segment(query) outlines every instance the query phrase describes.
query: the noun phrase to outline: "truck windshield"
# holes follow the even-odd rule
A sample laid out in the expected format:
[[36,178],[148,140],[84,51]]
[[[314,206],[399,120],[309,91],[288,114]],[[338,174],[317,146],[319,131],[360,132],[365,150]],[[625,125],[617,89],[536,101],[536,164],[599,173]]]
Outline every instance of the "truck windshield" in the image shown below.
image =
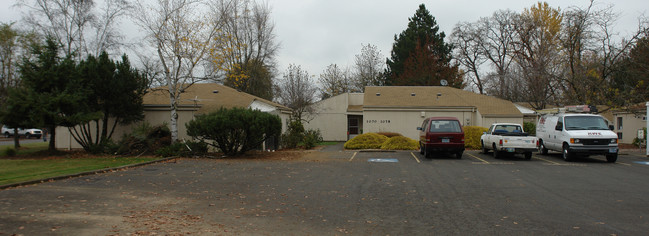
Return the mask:
[[458,121],[448,120],[432,120],[431,123],[430,128],[430,132],[441,133],[460,133],[462,132]]
[[601,117],[595,116],[566,116],[565,119],[565,129],[568,130],[608,130],[607,124],[605,120]]

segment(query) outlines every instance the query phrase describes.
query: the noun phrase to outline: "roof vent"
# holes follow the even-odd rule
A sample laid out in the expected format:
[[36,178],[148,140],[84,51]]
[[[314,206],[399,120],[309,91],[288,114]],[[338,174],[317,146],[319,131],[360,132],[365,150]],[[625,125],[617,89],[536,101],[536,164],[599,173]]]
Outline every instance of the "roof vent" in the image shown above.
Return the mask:
[[376,93],[376,96],[381,96],[381,94],[380,93]]
[[415,96],[416,94],[415,93],[411,93],[411,96]]
[[211,91],[216,94],[219,93],[219,92],[220,91],[216,90]]

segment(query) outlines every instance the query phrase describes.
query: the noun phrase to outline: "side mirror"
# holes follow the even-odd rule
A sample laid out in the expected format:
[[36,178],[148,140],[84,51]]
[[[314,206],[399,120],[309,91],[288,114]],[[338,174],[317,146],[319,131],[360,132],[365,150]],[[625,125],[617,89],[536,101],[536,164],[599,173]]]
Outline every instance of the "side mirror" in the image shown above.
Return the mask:
[[615,129],[614,125],[609,125],[609,129],[612,131],[616,130]]
[[421,131],[423,129],[420,127],[416,127],[418,128],[416,129]]
[[483,132],[483,135],[487,134],[487,132]]

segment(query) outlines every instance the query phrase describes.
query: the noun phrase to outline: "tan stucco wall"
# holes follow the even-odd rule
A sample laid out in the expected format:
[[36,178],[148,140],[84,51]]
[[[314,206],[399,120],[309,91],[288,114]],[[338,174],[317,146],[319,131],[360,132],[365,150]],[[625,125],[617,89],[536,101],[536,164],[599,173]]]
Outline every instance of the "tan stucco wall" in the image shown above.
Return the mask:
[[[613,131],[616,133],[622,133],[622,139],[618,142],[628,144],[632,144],[635,137],[636,139],[638,130],[639,130],[646,126],[646,121],[641,119],[646,115],[638,115],[636,118],[636,115],[628,113],[621,113],[619,114],[615,114],[615,118],[613,119],[614,129]],[[622,122],[622,129],[618,129],[618,124],[617,117],[622,117],[623,121]]]
[[469,123],[472,123],[475,116],[473,114],[470,110],[466,111],[420,111],[402,111],[395,110],[393,111],[364,111],[364,133],[377,132],[396,132],[412,139],[418,140],[419,132],[416,128],[421,126],[421,124],[425,118],[438,116],[451,117],[455,117],[460,120],[463,126],[466,125],[468,118]]
[[347,141],[347,110],[350,100],[354,100],[361,103],[356,105],[362,105],[362,99],[363,97],[356,94],[349,94],[345,93],[319,102],[314,107],[315,113],[309,115],[310,120],[304,124],[305,129],[313,129],[320,130],[323,140],[328,141]]
[[[56,134],[56,149],[80,149],[82,148],[80,144],[75,141],[66,127],[57,127]],[[150,125],[155,126],[166,123],[168,126],[170,123],[170,111],[144,111],[145,117],[143,121],[147,121]],[[187,134],[187,130],[184,124],[193,118],[193,111],[178,111],[178,123],[179,139],[192,140]],[[128,134],[132,132],[133,128],[141,124],[141,122],[125,126],[118,125],[114,132],[112,139],[115,141],[119,141],[124,134]],[[93,134],[95,133],[93,129]]]

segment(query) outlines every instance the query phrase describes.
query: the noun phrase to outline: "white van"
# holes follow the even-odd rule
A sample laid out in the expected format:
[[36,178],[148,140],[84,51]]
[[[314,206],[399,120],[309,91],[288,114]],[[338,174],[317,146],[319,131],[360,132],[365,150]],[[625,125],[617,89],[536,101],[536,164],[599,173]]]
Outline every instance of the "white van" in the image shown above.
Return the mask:
[[608,162],[612,163],[616,161],[618,156],[618,138],[616,134],[609,129],[608,123],[601,115],[586,114],[556,113],[543,115],[539,120],[536,129],[536,135],[539,140],[539,151],[543,154],[547,154],[548,150],[552,150],[562,152],[563,159],[567,161],[574,159],[577,154],[588,155],[605,155]]

